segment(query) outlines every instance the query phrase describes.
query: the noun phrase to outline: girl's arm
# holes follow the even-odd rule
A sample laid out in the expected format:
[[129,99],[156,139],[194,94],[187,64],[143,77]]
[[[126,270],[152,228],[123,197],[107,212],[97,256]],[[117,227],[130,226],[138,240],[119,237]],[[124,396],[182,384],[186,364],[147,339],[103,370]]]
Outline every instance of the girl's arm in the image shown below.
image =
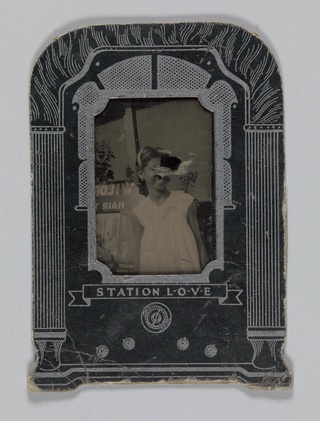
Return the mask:
[[208,262],[208,257],[203,243],[201,237],[198,221],[197,214],[196,202],[194,200],[189,207],[187,217],[188,223],[194,235],[198,250],[200,261],[201,269],[204,269]]
[[135,244],[135,262],[134,260],[135,268],[135,272],[139,274],[139,267],[140,249],[141,241],[144,229],[139,220],[137,216],[133,211],[131,214],[131,222],[134,234]]

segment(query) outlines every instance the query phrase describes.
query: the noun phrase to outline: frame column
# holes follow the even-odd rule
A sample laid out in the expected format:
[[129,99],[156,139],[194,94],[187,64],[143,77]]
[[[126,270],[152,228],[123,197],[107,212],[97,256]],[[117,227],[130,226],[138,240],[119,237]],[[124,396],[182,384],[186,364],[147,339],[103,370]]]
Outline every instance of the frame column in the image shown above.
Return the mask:
[[61,347],[66,338],[65,315],[65,274],[64,269],[65,265],[64,210],[64,158],[63,139],[64,127],[58,126],[33,126],[32,131],[32,143],[33,165],[32,171],[33,181],[33,230],[34,304],[34,341],[38,350],[39,362],[39,368],[47,371],[56,369],[60,364],[60,355]]
[[283,240],[283,226],[281,214],[282,204],[282,188],[283,182],[280,178],[279,165],[279,150],[281,146],[283,131],[281,125],[246,125],[245,129],[246,133],[246,212],[247,234],[247,271],[248,323],[247,336],[253,347],[253,358],[252,363],[259,368],[270,368],[276,365],[278,349],[285,337],[285,328],[283,318],[283,276],[284,266],[281,259],[281,249]]

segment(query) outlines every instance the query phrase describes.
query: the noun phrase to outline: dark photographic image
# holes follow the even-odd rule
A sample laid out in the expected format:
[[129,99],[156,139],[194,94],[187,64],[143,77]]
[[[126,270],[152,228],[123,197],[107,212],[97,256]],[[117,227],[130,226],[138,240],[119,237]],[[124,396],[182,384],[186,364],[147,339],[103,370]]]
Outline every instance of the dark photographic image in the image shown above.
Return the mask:
[[98,260],[108,266],[114,274],[199,274],[214,257],[213,230],[214,199],[212,195],[213,175],[213,114],[203,108],[197,99],[127,99],[125,100],[111,100],[103,112],[95,117],[95,171],[96,193],[96,236]]

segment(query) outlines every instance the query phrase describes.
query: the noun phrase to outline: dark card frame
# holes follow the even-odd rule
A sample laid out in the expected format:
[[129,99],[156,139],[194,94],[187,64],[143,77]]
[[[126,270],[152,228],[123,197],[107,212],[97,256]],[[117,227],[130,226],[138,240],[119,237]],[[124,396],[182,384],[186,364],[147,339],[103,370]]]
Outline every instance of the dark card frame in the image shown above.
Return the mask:
[[[252,386],[269,388],[290,386],[293,378],[283,359],[285,332],[285,216],[282,88],[278,67],[271,53],[258,37],[237,26],[219,23],[183,23],[179,24],[108,25],[85,28],[73,31],[54,40],[36,62],[31,79],[31,117],[33,194],[34,340],[38,362],[29,377],[29,386],[43,390],[68,390],[84,383],[95,382],[220,381],[240,382]],[[96,250],[94,178],[94,116],[103,110],[111,98],[197,98],[203,107],[213,113],[214,129],[215,184],[214,189],[217,256],[199,275],[139,275],[117,279],[106,266],[97,261]],[[154,332],[150,326],[151,314],[160,314],[164,321]],[[135,288],[135,297],[128,295],[128,287]],[[108,288],[114,288],[112,297]]]

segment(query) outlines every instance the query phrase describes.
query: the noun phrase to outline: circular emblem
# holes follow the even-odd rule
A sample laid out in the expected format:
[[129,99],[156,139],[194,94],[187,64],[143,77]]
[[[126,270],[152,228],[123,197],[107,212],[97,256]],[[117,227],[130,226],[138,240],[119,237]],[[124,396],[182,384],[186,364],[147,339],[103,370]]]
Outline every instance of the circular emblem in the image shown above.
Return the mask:
[[189,342],[187,338],[185,336],[184,338],[180,338],[177,342],[177,346],[179,350],[184,350],[188,349],[189,345]]
[[96,352],[99,357],[101,358],[105,358],[109,353],[109,349],[104,345],[100,345],[100,346],[96,348]]
[[141,322],[145,329],[152,333],[159,333],[163,332],[170,326],[172,319],[171,312],[167,306],[161,303],[152,303],[146,306],[143,310],[141,316]]
[[204,351],[206,356],[211,358],[215,356],[216,355],[218,351],[215,345],[214,344],[206,346],[205,351]]
[[135,342],[133,338],[127,338],[123,340],[123,347],[127,350],[131,350],[135,348]]

